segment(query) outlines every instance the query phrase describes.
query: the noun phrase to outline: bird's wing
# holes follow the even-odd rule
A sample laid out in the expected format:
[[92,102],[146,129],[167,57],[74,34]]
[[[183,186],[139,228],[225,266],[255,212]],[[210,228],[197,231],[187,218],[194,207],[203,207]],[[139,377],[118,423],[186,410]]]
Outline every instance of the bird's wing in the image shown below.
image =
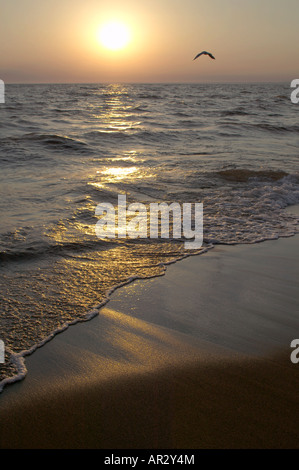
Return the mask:
[[202,55],[207,55],[211,57],[213,59],[215,59],[215,57],[210,53],[206,51],[202,51],[201,53],[197,54],[193,60],[194,60],[201,56]]
[[197,58],[203,54],[204,54],[204,52],[200,52],[202,53],[197,54],[193,60],[197,59]]
[[206,51],[202,51],[201,53],[197,54],[193,60],[195,60],[196,59],[202,55],[207,55],[211,58],[215,60],[215,57],[210,53]]

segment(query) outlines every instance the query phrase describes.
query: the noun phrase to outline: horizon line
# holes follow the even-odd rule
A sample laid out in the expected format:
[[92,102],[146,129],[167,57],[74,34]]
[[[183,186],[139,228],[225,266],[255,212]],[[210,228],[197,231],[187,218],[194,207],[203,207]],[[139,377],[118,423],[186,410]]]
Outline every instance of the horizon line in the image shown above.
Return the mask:
[[170,85],[183,84],[181,85],[212,84],[251,84],[274,83],[282,83],[289,82],[289,80],[293,80],[293,77],[289,79],[271,80],[262,79],[264,80],[241,80],[219,81],[75,81],[73,82],[69,81],[45,82],[41,81],[25,82],[7,82],[4,80],[5,85],[84,85],[106,85],[119,84],[124,85],[137,84],[144,85],[142,84]]

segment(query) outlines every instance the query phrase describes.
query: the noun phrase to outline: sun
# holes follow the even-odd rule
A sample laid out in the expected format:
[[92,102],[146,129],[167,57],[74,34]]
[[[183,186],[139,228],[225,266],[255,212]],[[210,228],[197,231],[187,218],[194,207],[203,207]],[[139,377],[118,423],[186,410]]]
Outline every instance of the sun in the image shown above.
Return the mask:
[[113,21],[105,24],[99,29],[98,34],[98,39],[101,45],[106,48],[110,50],[115,51],[125,48],[128,44],[130,42],[131,36],[130,32],[127,26],[123,23],[117,21]]

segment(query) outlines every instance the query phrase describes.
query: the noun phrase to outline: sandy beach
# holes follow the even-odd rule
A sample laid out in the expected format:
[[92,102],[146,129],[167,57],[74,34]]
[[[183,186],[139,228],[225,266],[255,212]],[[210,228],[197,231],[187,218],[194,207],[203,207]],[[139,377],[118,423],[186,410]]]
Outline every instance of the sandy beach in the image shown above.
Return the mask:
[[97,317],[90,321],[73,326],[25,359],[28,373],[23,381],[6,387],[0,398],[0,448],[194,449],[215,448],[298,448],[299,388],[299,366],[290,361],[290,341],[298,336],[298,236],[258,244],[216,248],[201,256],[191,257],[169,266],[164,277],[137,281],[116,291]]

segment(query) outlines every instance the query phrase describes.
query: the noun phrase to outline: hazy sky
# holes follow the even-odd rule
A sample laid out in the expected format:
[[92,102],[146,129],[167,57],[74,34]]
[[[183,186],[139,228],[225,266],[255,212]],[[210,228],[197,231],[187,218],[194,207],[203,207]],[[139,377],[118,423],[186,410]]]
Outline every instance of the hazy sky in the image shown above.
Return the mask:
[[[299,1],[293,0],[82,0],[0,0],[0,78],[7,82],[32,83],[45,82],[159,82],[288,81],[298,77]],[[131,31],[131,40],[127,47],[119,51],[111,51],[101,45],[97,38],[98,29],[112,19],[123,22]],[[216,57],[216,61],[203,57],[193,62],[193,57],[201,50],[211,51]]]

